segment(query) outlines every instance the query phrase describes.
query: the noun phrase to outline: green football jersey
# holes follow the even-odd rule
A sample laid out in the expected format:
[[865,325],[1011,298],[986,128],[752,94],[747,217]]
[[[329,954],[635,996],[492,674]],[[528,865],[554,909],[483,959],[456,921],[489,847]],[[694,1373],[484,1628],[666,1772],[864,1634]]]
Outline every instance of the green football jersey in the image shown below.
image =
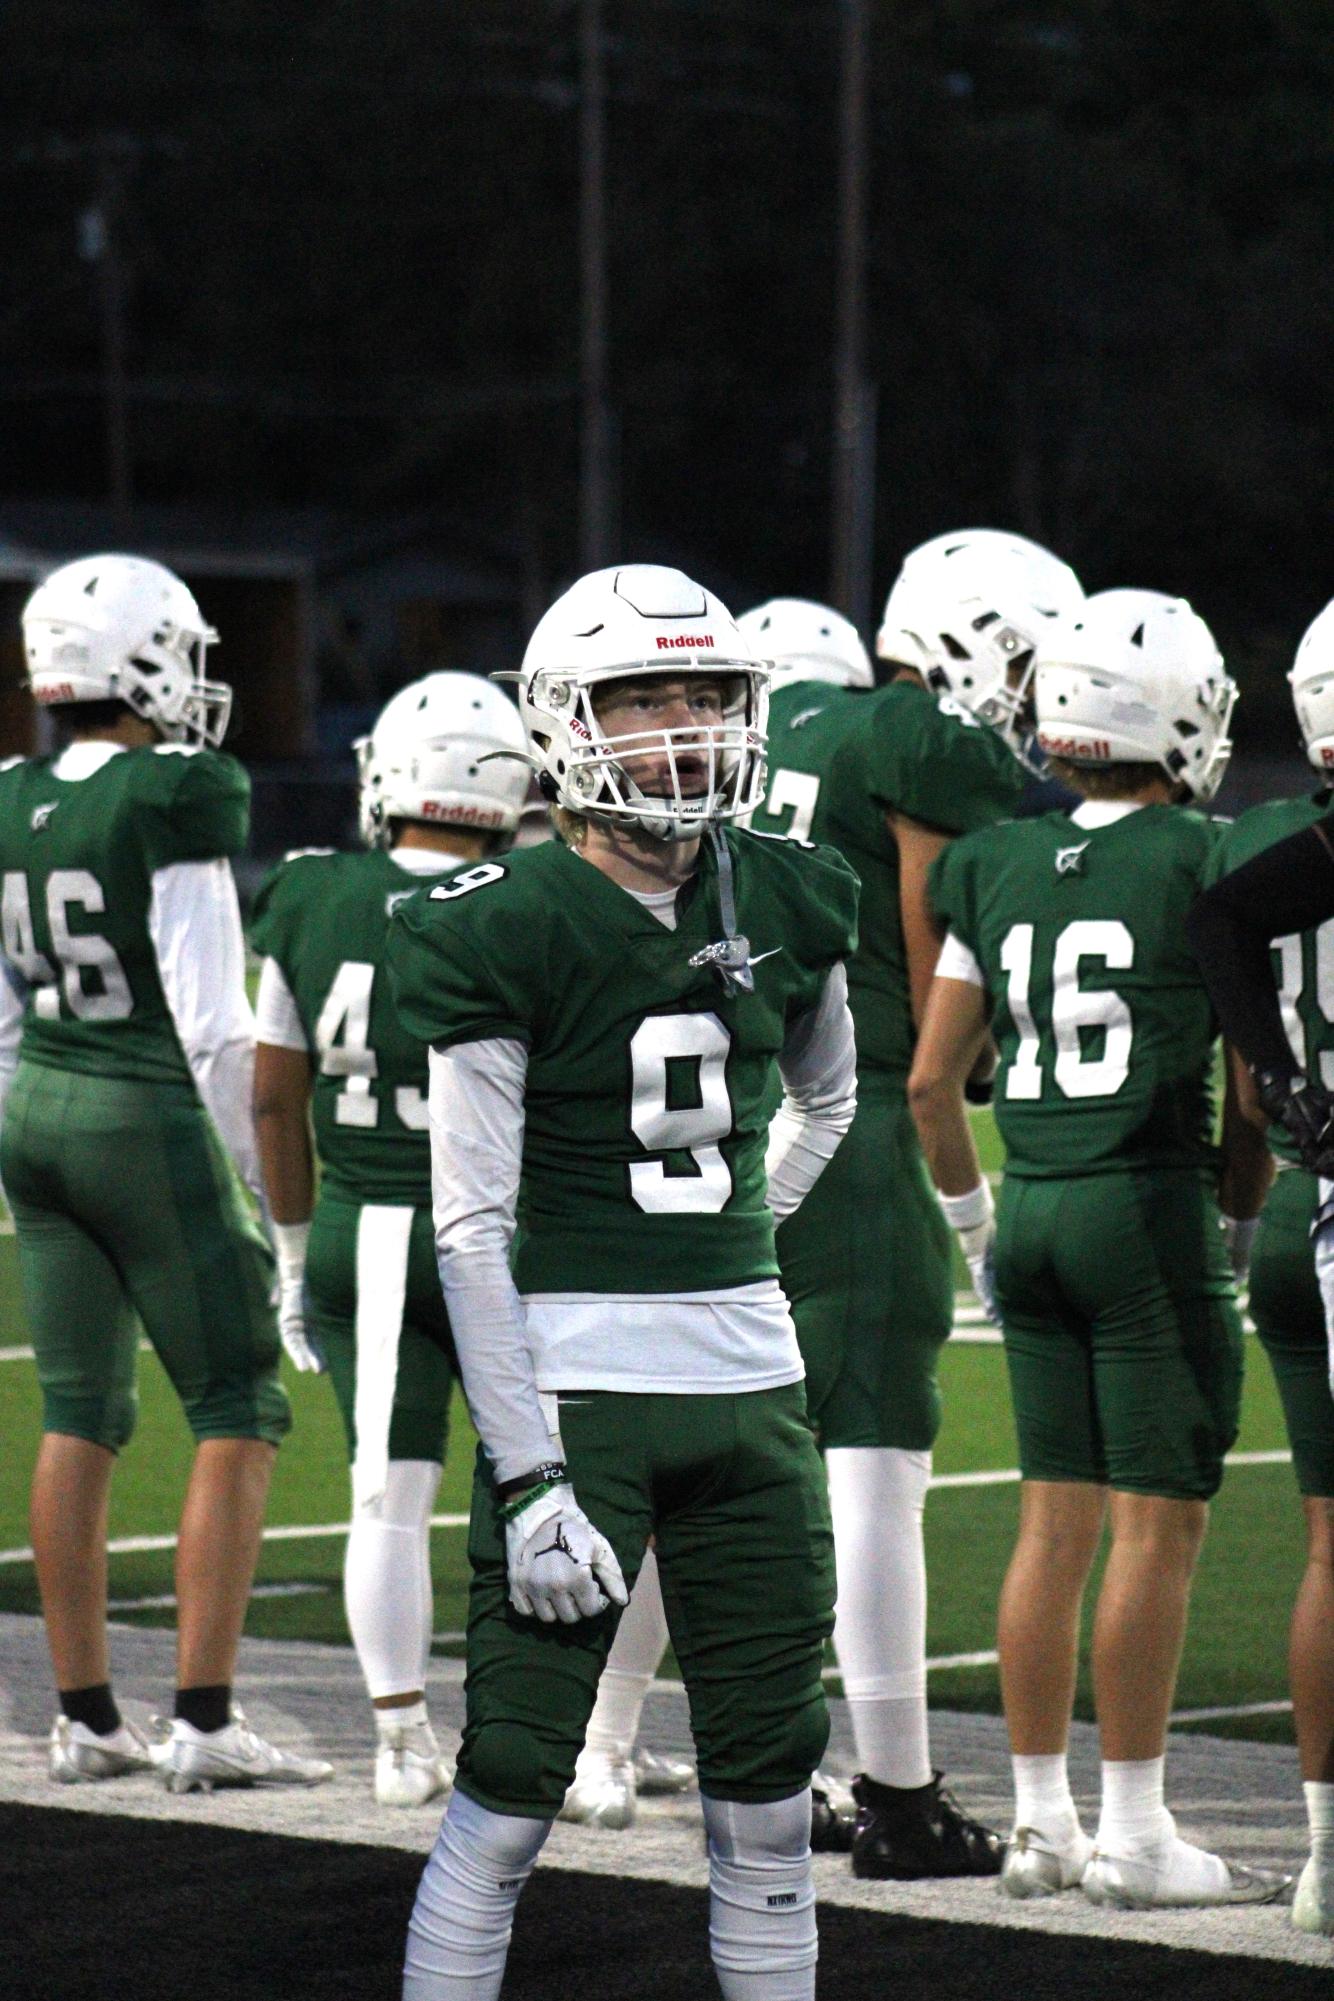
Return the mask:
[[871,693],[807,681],[783,687],[770,700],[767,797],[751,822],[756,831],[784,833],[833,845],[850,861],[862,883],[859,948],[848,966],[850,1003],[856,1028],[859,1068],[887,1071],[906,1081],[915,1039],[901,920],[898,846],[885,821],[886,811],[899,812],[952,836],[989,825],[1014,813],[1025,781],[1022,768],[998,734],[948,698],[941,700],[915,682],[899,681]]
[[[1296,1060],[1306,1074],[1329,1089],[1334,1089],[1334,919],[1304,933],[1289,934],[1273,942],[1274,975],[1286,1032]],[[1213,880],[1226,875],[1280,840],[1305,829],[1330,812],[1331,789],[1322,787],[1313,796],[1265,802],[1249,810],[1222,831],[1213,871]],[[1294,1163],[1298,1158],[1297,1150],[1281,1126],[1270,1127],[1269,1142],[1275,1153]]]
[[236,760],[214,751],[164,744],[116,752],[92,775],[78,780],[57,778],[53,757],[17,760],[0,770],[0,943],[29,989],[20,1055],[27,1061],[89,1074],[146,1081],[191,1080],[164,994],[148,924],[153,873],[171,864],[233,856],[243,850],[248,832],[249,780]]
[[728,995],[716,970],[691,960],[722,935],[716,860],[709,841],[701,846],[699,870],[679,892],[674,933],[595,867],[555,842],[472,867],[403,904],[390,928],[388,957],[405,1029],[440,1048],[483,1038],[517,1038],[527,1046],[526,1113],[514,1270],[521,1293],[639,1294],[716,1291],[777,1276],[764,1167],[771,1077],[789,1022],[817,1002],[827,971],[855,944],[857,883],[834,851],[728,830],[739,931],[751,941],[755,991]]
[[[407,1032],[392,1001],[383,961],[392,910],[420,887],[424,878],[398,866],[384,851],[314,852],[290,856],[262,886],[252,912],[251,941],[257,951],[276,960],[295,1001],[315,1068],[312,1108],[316,1144],[328,1192],[359,1202],[430,1204],[430,1164],[427,1125],[427,1050],[423,1041]],[[459,867],[456,860],[442,856],[442,875]]]
[[1058,813],[969,835],[946,850],[932,866],[929,889],[936,912],[978,959],[993,1003],[992,1028],[1001,1054],[994,1105],[1011,1175],[1051,1178],[1154,1166],[1200,1166],[1212,1160],[1211,1058],[1216,1029],[1206,991],[1184,937],[1185,914],[1207,878],[1220,829],[1193,811],[1151,804],[1097,829],[1085,829]]

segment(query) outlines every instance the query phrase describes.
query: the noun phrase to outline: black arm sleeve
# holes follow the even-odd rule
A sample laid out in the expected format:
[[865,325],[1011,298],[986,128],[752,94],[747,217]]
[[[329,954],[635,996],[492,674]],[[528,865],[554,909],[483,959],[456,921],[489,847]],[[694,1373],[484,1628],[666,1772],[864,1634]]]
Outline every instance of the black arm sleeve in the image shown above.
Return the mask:
[[1281,1018],[1269,956],[1271,939],[1307,929],[1334,915],[1334,816],[1333,812],[1309,828],[1278,843],[1217,883],[1198,899],[1188,915],[1186,932],[1225,1034],[1255,1071],[1292,1076],[1297,1069]]

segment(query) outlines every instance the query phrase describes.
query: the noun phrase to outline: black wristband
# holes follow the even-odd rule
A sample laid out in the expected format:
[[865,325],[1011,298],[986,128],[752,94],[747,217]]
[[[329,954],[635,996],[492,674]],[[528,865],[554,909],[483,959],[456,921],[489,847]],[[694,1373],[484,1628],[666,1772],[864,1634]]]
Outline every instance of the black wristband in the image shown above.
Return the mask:
[[552,1461],[542,1463],[523,1475],[497,1484],[495,1493],[502,1503],[532,1488],[562,1483],[567,1480],[567,1469],[563,1462]]

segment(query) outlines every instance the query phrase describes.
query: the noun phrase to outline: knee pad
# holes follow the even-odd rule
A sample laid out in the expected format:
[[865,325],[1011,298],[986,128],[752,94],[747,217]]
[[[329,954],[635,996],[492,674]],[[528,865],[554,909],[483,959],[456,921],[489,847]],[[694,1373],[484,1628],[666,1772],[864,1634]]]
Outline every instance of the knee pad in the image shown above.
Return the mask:
[[550,1802],[550,1815],[555,1818],[572,1775],[579,1742],[570,1746],[569,1771],[553,1774],[552,1747],[539,1740],[532,1732],[509,1721],[495,1721],[465,1732],[459,1764],[474,1788],[499,1805],[513,1802],[514,1812],[530,1811],[534,1804]]
[[68,1434],[117,1453],[129,1442],[135,1428],[138,1405],[134,1393],[101,1397],[78,1397],[43,1391],[43,1428],[44,1432]]
[[818,1950],[809,1840],[811,1797],[808,1789],[781,1801],[759,1804],[725,1802],[703,1796],[701,1802],[709,1841],[711,1954],[727,2001],[747,2001],[752,1996],[813,1993],[813,1972]]

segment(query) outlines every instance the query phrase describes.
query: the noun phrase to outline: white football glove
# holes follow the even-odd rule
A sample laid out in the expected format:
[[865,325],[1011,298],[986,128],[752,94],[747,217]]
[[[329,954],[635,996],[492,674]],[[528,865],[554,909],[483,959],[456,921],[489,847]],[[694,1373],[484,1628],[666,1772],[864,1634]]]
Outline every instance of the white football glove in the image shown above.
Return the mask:
[[994,1204],[988,1184],[983,1180],[972,1190],[960,1196],[940,1195],[941,1207],[947,1219],[957,1231],[973,1289],[990,1324],[1001,1326],[1001,1314],[996,1290],[995,1267],[996,1230]]
[[322,1372],[327,1366],[325,1357],[305,1325],[305,1263],[310,1224],[279,1224],[275,1222],[272,1226],[278,1273],[276,1304],[282,1345],[298,1372]]
[[1222,1218],[1227,1254],[1235,1281],[1239,1286],[1245,1283],[1248,1275],[1255,1236],[1258,1228],[1258,1218],[1238,1219],[1223,1214]]
[[533,1616],[546,1623],[575,1623],[579,1618],[596,1616],[612,1602],[623,1607],[629,1600],[621,1569],[610,1544],[583,1513],[568,1482],[562,1482],[539,1493],[533,1501],[504,1523],[511,1606],[522,1615]]

